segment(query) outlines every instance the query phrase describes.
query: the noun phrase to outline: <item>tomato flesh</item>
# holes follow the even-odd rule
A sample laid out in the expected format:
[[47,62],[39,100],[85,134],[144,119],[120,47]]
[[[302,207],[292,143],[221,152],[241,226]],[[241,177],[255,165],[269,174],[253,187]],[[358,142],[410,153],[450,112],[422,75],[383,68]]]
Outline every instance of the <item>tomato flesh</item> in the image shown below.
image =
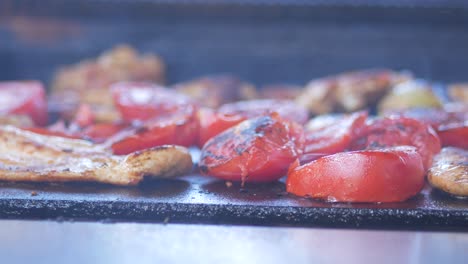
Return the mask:
[[406,145],[416,147],[423,161],[423,165],[426,170],[431,166],[433,157],[436,154],[441,151],[441,145],[439,137],[433,129],[428,125],[415,119],[398,116],[393,116],[374,120],[359,132],[359,135],[351,142],[350,150],[376,149]]
[[213,110],[205,108],[200,110],[198,115],[200,124],[200,136],[198,144],[201,147],[211,138],[247,119],[258,117],[270,114],[274,112],[280,115],[284,119],[296,122],[303,125],[307,120],[308,116],[308,111],[304,108],[299,106],[293,102],[288,100],[266,100],[258,100],[242,101],[234,103],[223,104],[218,110]]
[[198,142],[198,146],[201,147],[210,139],[219,134],[227,129],[232,127],[247,119],[247,118],[240,115],[234,114],[227,114],[219,113],[214,110],[207,108],[203,108],[198,111],[198,116],[200,127],[200,132]]
[[226,180],[248,182],[263,182],[274,181],[285,175],[287,169],[292,162],[301,154],[304,142],[302,127],[295,123],[282,119],[276,114],[260,117],[247,120],[225,131],[211,139],[206,143],[201,152],[201,157],[199,165],[202,173],[220,178]]
[[369,150],[350,152],[345,152],[323,157],[301,166],[296,163],[289,169],[286,184],[287,192],[300,196],[309,196],[315,198],[324,199],[331,202],[398,202],[403,201],[419,193],[424,185],[424,170],[421,157],[414,147],[400,147],[378,150]]
[[451,107],[447,107],[447,109],[429,108],[417,108],[395,113],[395,114],[413,118],[423,122],[432,126],[439,136],[442,146],[451,146],[468,149],[468,122],[467,124],[468,113],[465,105],[451,105]]
[[441,142],[443,146],[452,146],[461,148],[468,149],[468,120],[463,123],[456,123],[439,127],[437,132],[440,138]]
[[92,142],[97,143],[102,143],[109,139],[111,137],[117,134],[121,131],[128,127],[128,125],[126,124],[122,124],[116,123],[118,124],[110,123],[96,123],[98,124],[93,124],[88,126],[81,131],[80,134],[83,139],[91,140]]
[[123,82],[112,85],[111,89],[115,104],[121,115],[124,121],[144,121],[183,111],[188,106],[192,106],[193,104],[189,98],[179,93],[153,84],[132,82]]
[[80,127],[86,127],[92,125],[95,121],[95,115],[92,110],[90,105],[86,104],[82,104],[78,109],[74,119],[72,122]]
[[16,114],[29,116],[36,125],[43,126],[47,124],[48,120],[47,106],[45,89],[41,83],[37,81],[12,81],[10,82],[0,82],[0,114]]
[[109,139],[110,144],[114,154],[121,155],[128,154],[137,151],[157,146],[169,144],[185,146],[193,146],[198,138],[198,123],[194,115],[189,115],[181,113],[154,119],[145,122],[138,127],[115,135],[115,136]]
[[234,103],[230,103],[222,105],[218,110],[219,113],[227,115],[238,115],[242,116],[246,118],[252,118],[257,117],[275,112],[279,114],[282,118],[288,120],[293,121],[299,124],[305,124],[308,119],[308,112],[305,108],[298,105],[293,101],[287,100],[273,100],[266,99],[262,100],[257,100],[241,101]]
[[363,128],[368,115],[367,112],[358,112],[344,116],[334,117],[332,121],[327,119],[326,124],[323,125],[317,124],[323,117],[318,117],[308,122],[314,126],[305,132],[305,142],[304,155],[302,161],[311,161],[312,156],[314,160],[319,157],[345,151],[356,136],[358,131]]

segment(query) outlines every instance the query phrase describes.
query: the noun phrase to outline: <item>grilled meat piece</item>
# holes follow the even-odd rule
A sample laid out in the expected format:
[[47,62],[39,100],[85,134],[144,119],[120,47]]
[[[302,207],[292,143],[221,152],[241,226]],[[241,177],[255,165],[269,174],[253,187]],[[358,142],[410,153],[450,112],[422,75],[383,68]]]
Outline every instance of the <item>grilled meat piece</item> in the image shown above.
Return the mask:
[[395,85],[410,78],[408,74],[396,72],[389,70],[366,70],[362,71],[350,72],[314,80],[308,83],[303,92],[297,97],[296,102],[308,108],[311,113],[316,114],[322,114],[334,111],[343,112],[350,112],[365,108],[373,104],[385,94]]
[[458,196],[468,196],[468,151],[462,149],[451,147],[443,148],[439,154],[435,156],[433,165],[429,170],[428,175],[428,179],[431,185],[448,193]]
[[110,151],[103,145],[92,144],[86,141],[49,136],[45,136],[26,131],[10,126],[1,126],[0,131],[0,180],[17,181],[58,181],[62,182],[69,181],[91,181],[119,185],[137,185],[146,175],[156,177],[171,177],[189,172],[192,167],[192,161],[187,149],[176,146],[163,146],[137,152],[124,156],[112,155]]
[[245,100],[254,99],[256,96],[256,92],[255,88],[252,84],[244,82],[237,78],[229,75],[217,75],[215,76],[208,76],[182,83],[177,84],[172,87],[178,91],[187,95],[196,101],[202,106],[216,108],[223,104],[240,100]]

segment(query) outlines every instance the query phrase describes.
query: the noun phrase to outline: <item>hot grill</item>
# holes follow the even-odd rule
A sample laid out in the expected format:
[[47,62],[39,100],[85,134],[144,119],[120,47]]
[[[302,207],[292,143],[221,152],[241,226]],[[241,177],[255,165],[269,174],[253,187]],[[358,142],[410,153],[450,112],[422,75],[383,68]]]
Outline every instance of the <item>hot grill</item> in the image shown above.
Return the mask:
[[[38,79],[48,82],[57,67],[94,56],[117,43],[129,43],[141,51],[150,51],[160,54],[168,64],[168,78],[170,83],[187,80],[204,74],[230,72],[257,84],[284,82],[302,84],[313,78],[348,70],[376,67],[411,70],[416,76],[430,80],[445,82],[467,80],[468,42],[468,6],[461,1],[398,1],[389,6],[383,1],[358,1],[348,4],[343,1],[274,1],[272,5],[262,1],[200,1],[190,4],[180,1],[59,1],[47,0],[35,4],[31,1],[5,1],[1,4],[0,45],[0,79]],[[139,187],[124,188],[92,184],[59,184],[0,183],[0,216],[4,218],[59,218],[83,220],[107,220],[270,225],[317,226],[409,229],[454,229],[465,230],[468,226],[468,203],[464,200],[457,200],[429,188],[407,202],[390,204],[332,204],[286,195],[283,182],[261,185],[248,184],[245,190],[236,185],[228,188],[223,181],[192,175],[175,180],[161,180],[148,182]]]

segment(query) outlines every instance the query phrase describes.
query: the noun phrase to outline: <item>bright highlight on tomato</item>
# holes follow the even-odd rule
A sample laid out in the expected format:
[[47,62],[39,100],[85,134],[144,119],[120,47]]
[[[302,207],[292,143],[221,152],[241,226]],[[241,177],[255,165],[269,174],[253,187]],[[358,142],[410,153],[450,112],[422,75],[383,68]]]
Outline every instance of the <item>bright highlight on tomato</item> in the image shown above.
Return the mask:
[[421,157],[414,147],[404,146],[379,150],[368,150],[349,152],[345,152],[323,157],[309,163],[299,166],[298,162],[294,163],[289,170],[286,183],[287,191],[296,195],[322,199],[332,202],[396,202],[403,201],[417,194],[423,188],[425,171],[423,166]]
[[220,178],[226,180],[248,182],[263,182],[274,181],[285,175],[289,166],[302,152],[304,140],[302,127],[294,122],[288,121],[283,119],[276,114],[264,116],[247,120],[229,129],[209,140],[202,149],[201,158],[199,165],[202,173]]
[[12,81],[10,82],[0,82],[0,114],[4,115],[9,114],[24,115],[29,116],[34,123],[39,126],[45,126],[48,121],[47,104],[45,90],[41,82],[35,81]]

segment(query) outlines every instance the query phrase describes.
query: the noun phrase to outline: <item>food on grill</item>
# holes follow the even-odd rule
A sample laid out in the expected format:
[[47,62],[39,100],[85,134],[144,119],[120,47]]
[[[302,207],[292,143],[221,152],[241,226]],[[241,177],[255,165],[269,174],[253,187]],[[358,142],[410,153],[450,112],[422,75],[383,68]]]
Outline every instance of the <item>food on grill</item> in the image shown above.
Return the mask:
[[113,155],[101,145],[95,145],[85,141],[37,134],[10,126],[1,126],[0,131],[0,180],[17,181],[90,181],[119,185],[137,185],[145,176],[162,177],[170,177],[179,175],[189,172],[192,167],[191,157],[186,148],[176,146],[163,146],[133,153],[126,156],[117,156]]
[[121,116],[124,121],[132,122],[133,121],[144,121],[149,120],[155,117],[170,115],[181,111],[184,112],[186,111],[193,112],[196,107],[192,100],[186,96],[175,91],[149,83],[125,82],[113,84],[110,89],[112,92],[114,103]]
[[200,131],[199,142],[199,146],[202,147],[206,142],[206,141],[227,129],[234,126],[247,119],[267,115],[274,112],[278,113],[282,118],[302,124],[306,122],[308,118],[307,110],[291,101],[287,100],[277,100],[266,99],[262,100],[241,101],[234,103],[230,103],[223,105],[216,110],[208,109],[201,109],[199,112]]
[[432,164],[432,159],[441,149],[439,138],[430,125],[417,120],[401,116],[395,116],[366,120],[367,116],[366,112],[358,112],[350,115],[345,115],[318,117],[310,121],[307,127],[303,156],[293,164],[288,173],[287,184],[287,191],[297,195],[325,199],[329,201],[354,202],[382,202],[403,201],[418,193],[424,184],[424,174]]
[[157,117],[143,123],[121,131],[108,138],[108,139],[105,143],[110,145],[114,153],[119,155],[126,154],[153,147],[167,144],[185,146],[193,146],[198,139],[198,124],[193,111],[191,112],[179,113],[168,116]]
[[0,82],[0,121],[3,121],[2,124],[11,123],[18,123],[22,125],[28,121],[25,120],[29,119],[37,125],[46,125],[48,120],[46,97],[45,89],[41,83],[37,81],[13,81],[9,82]]
[[332,202],[396,202],[403,201],[419,193],[423,187],[425,171],[423,167],[421,157],[415,147],[404,146],[392,148],[375,150],[367,150],[339,153],[321,158],[301,166],[297,162],[293,164],[288,173],[286,184],[287,191],[296,195],[323,199]]
[[467,106],[449,104],[451,105],[444,105],[444,109],[436,108],[414,108],[401,111],[392,112],[393,115],[410,117],[416,119],[432,126],[437,133],[443,146],[453,146],[468,149],[468,111]]
[[404,73],[395,72],[388,70],[367,70],[365,71],[360,71],[344,73],[335,76],[331,76],[319,79],[313,80],[307,84],[304,90],[296,99],[297,103],[304,106],[313,114],[322,114],[336,111],[341,112],[351,112],[362,109],[374,104],[394,86],[399,83],[405,81],[411,77]]
[[350,145],[364,127],[368,116],[367,112],[357,112],[352,114],[328,115],[318,116],[312,119],[307,123],[305,133],[305,143],[304,154],[301,158],[301,161],[310,161],[320,157],[345,151]]
[[447,125],[440,126],[437,132],[439,136],[443,146],[450,146],[459,147],[464,149],[468,149],[468,120],[466,120],[462,123],[454,123]]
[[409,81],[405,82],[399,84],[393,88],[391,90],[378,104],[379,112],[384,113],[394,110],[400,110],[404,109],[430,107],[442,107],[442,103],[440,99],[435,95],[431,87],[428,83],[422,81],[414,80]]
[[112,98],[109,93],[109,85],[119,81],[147,81],[159,83],[163,83],[165,78],[165,66],[162,60],[157,56],[153,54],[148,54],[140,55],[131,47],[124,45],[120,45],[100,55],[97,59],[91,60],[85,60],[77,64],[65,67],[58,71],[53,81],[52,88],[53,97],[52,104],[53,111],[65,112],[65,116],[72,116],[80,104],[85,103],[90,105],[96,113],[97,120],[108,121],[115,121],[118,117],[113,109],[113,105]]
[[188,96],[198,102],[200,106],[216,108],[223,104],[237,101],[254,99],[256,96],[256,89],[252,84],[244,82],[234,76],[226,75],[217,75],[213,76],[208,76],[182,83],[177,84],[173,86],[175,90]]
[[452,100],[462,102],[466,104],[468,104],[468,83],[456,83],[458,84],[453,84],[448,87],[448,93],[450,96]]
[[349,148],[352,150],[373,149],[377,149],[400,146],[406,145],[409,146],[415,146],[422,159],[423,165],[426,171],[431,166],[433,157],[436,154],[440,151],[441,147],[440,141],[435,131],[428,125],[418,120],[405,117],[400,117],[393,116],[376,119],[370,122],[363,128],[359,130]]
[[468,196],[468,151],[452,147],[443,148],[443,149],[434,159],[434,164],[430,169],[428,175],[428,179],[431,185],[448,193],[458,196]]
[[151,147],[168,144],[187,146],[195,145],[195,143],[198,139],[198,132],[197,107],[190,98],[171,90],[146,83],[134,83],[125,82],[114,84],[111,88],[112,93],[116,107],[119,111],[124,121],[133,123],[137,121],[132,127],[115,135],[106,142],[111,145],[112,149],[115,154],[125,154]]
[[[433,157],[442,149],[440,144],[468,148],[467,105],[462,102],[443,105],[426,83],[412,80],[408,74],[386,70],[371,70],[346,73],[311,81],[305,88],[287,85],[266,86],[258,91],[251,85],[231,76],[223,75],[204,77],[165,88],[156,83],[164,80],[164,65],[157,57],[150,55],[140,56],[130,47],[120,46],[92,61],[85,61],[62,70],[55,78],[50,97],[46,100],[45,90],[39,82],[0,82],[0,148],[0,180],[23,181],[93,181],[121,185],[135,185],[147,175],[167,177],[188,173],[193,165],[185,145],[202,147],[199,167],[201,172],[224,180],[245,182],[262,182],[275,181],[287,173],[287,191],[297,195],[344,202],[383,202],[402,201],[417,194],[422,188],[426,171],[431,168],[431,176],[437,175],[435,186],[445,183],[459,195],[463,185],[453,183],[456,176],[443,168],[457,167],[452,172],[462,171],[466,177],[466,151],[448,149],[438,156],[433,167]],[[368,111],[354,112],[355,110],[374,107],[378,101],[383,117],[369,117]],[[461,85],[451,87],[450,93],[460,99],[464,91]],[[52,125],[48,125],[48,115],[51,111],[63,118]],[[310,113],[319,115],[308,121]],[[465,160],[460,162],[459,156],[464,154]],[[339,114],[330,112],[350,112]],[[14,124],[17,128],[4,124]]]
[[247,120],[225,131],[209,140],[204,146],[201,152],[201,156],[199,166],[202,173],[220,178],[226,180],[248,182],[259,182],[274,181],[285,175],[290,164],[301,154],[304,141],[302,127],[296,123],[283,119],[277,114],[273,114]]

